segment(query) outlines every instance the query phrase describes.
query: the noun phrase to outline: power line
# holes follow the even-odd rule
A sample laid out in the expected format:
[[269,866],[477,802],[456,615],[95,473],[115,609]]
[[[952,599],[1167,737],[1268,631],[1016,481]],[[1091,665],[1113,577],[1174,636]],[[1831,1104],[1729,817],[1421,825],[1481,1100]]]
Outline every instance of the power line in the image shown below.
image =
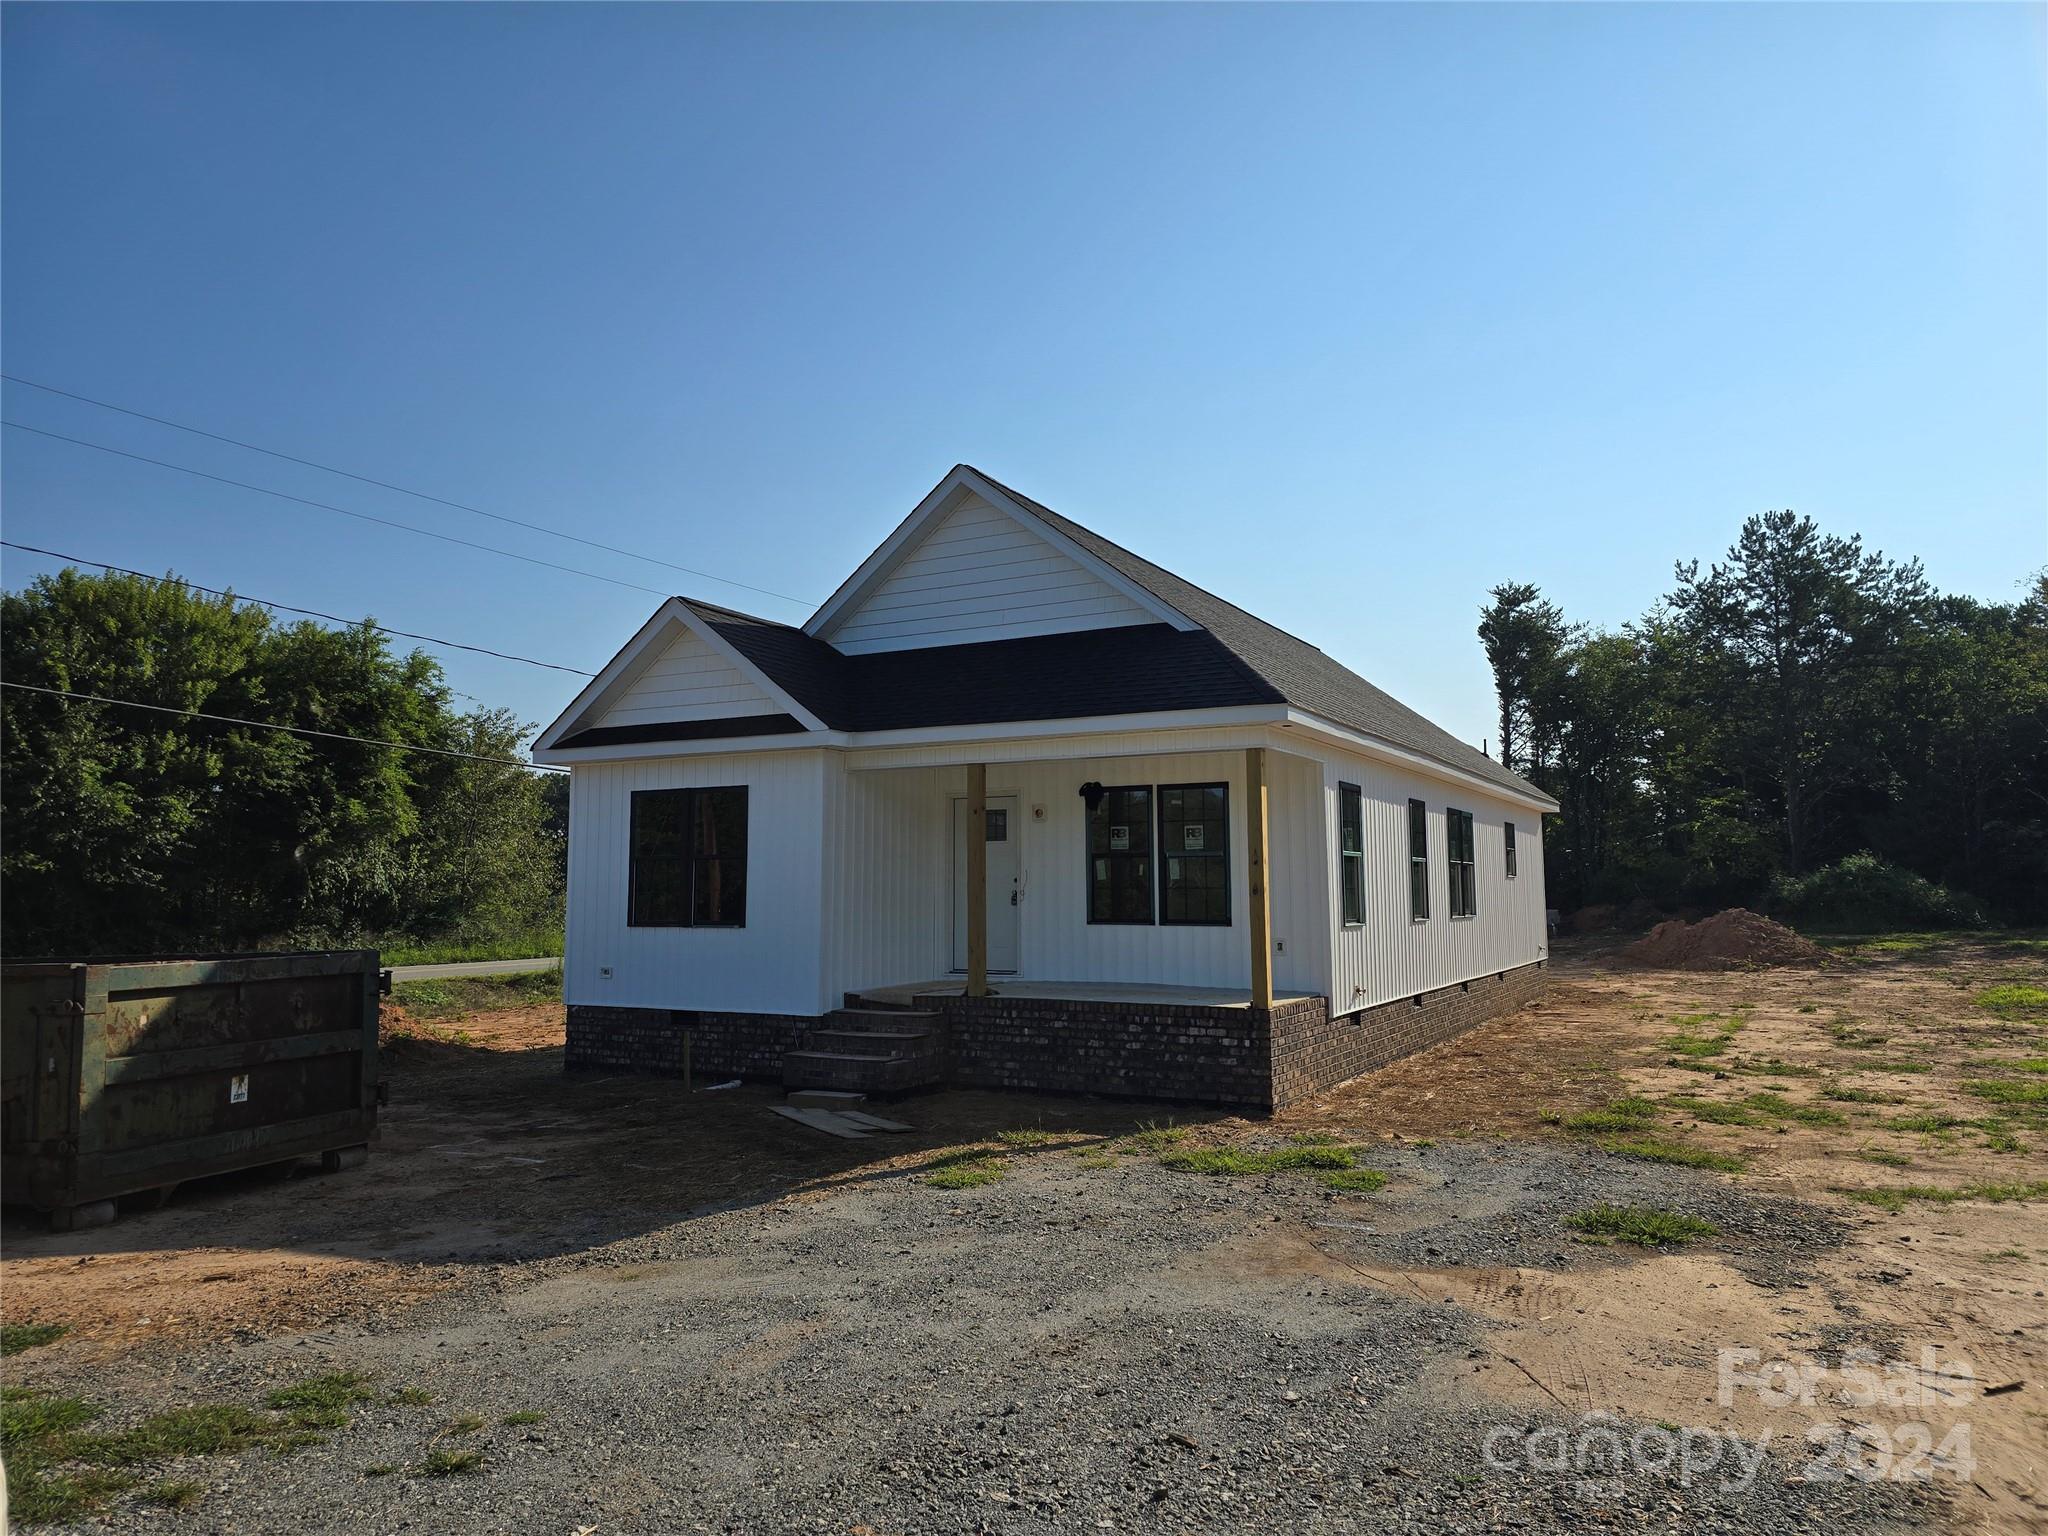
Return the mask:
[[533,565],[575,574],[629,589],[666,597],[670,595],[662,590],[506,550],[411,525],[222,476],[0,418],[0,425],[183,473],[241,489],[248,490],[468,548],[485,551]]
[[26,684],[8,680],[0,680],[0,687],[9,688],[73,700],[106,704],[254,728],[276,730],[301,735],[507,766],[538,772],[558,772],[566,770],[546,768],[511,758],[496,757],[296,726],[220,715],[197,710],[177,708]]
[[55,395],[310,468],[590,547],[808,607],[819,606],[811,601],[572,534],[538,524],[314,461],[7,373],[0,373],[0,378]]
[[294,613],[352,627],[359,625],[386,634],[587,677],[597,675],[589,670],[576,668],[381,625],[367,619],[353,620],[340,616],[202,586],[181,578],[166,578],[135,570],[38,547],[0,539],[1,546],[154,581],[173,579],[190,590],[283,612]]

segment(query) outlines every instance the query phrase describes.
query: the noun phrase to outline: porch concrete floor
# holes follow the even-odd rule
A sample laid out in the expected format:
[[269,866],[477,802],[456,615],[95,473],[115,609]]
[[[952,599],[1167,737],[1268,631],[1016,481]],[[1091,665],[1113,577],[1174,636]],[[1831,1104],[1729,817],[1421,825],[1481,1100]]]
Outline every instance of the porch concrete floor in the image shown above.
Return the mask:
[[[1139,1002],[1171,1006],[1250,1007],[1250,988],[1219,988],[1150,984],[1038,981],[992,976],[989,983],[991,994],[1002,997],[1088,1002]],[[924,998],[964,995],[965,978],[949,978],[863,989],[862,997],[876,1003],[909,1007]],[[1275,989],[1274,1004],[1300,1000],[1311,995]]]

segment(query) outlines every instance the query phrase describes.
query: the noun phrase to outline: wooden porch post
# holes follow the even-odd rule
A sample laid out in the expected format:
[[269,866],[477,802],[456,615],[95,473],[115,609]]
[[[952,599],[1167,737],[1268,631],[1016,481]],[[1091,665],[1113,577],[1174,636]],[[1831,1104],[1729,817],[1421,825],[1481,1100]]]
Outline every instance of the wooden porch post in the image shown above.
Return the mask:
[[1273,1002],[1270,903],[1268,884],[1268,796],[1265,748],[1246,748],[1247,821],[1250,919],[1251,1003],[1254,1007],[1270,1009]]
[[967,997],[976,998],[988,996],[987,965],[987,914],[986,764],[976,763],[968,767],[967,881],[968,965]]

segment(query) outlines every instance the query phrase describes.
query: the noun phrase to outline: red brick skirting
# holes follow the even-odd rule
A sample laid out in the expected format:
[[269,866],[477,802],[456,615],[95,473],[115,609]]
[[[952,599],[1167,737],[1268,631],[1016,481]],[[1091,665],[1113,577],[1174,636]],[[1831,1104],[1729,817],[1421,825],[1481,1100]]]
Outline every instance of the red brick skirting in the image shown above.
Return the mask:
[[[959,1086],[1220,1104],[1265,1109],[1287,1106],[1445,1039],[1536,997],[1548,978],[1543,962],[1335,1017],[1322,997],[1289,1001],[1270,1010],[1001,997],[929,999],[923,1005],[942,1015],[950,1041],[949,1082]],[[781,1080],[783,1052],[797,1048],[817,1019],[792,1016],[570,1005],[566,1067],[680,1075],[686,1034],[694,1075]]]

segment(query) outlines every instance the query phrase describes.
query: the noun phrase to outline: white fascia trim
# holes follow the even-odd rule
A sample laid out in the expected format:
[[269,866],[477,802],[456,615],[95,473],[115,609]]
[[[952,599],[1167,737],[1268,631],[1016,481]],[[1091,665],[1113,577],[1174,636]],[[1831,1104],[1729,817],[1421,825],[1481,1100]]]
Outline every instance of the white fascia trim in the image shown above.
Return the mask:
[[1361,755],[1393,763],[1432,778],[1481,791],[1488,796],[1542,812],[1555,813],[1561,808],[1554,800],[1517,791],[1406,748],[1402,748],[1311,713],[1290,707],[1284,711],[1286,726],[1302,729]]
[[1201,627],[1151,593],[1124,576],[1017,503],[1001,489],[967,467],[959,464],[935,487],[802,627],[806,634],[823,639],[847,609],[864,599],[892,573],[926,527],[950,507],[956,493],[965,489],[982,498],[1037,537],[1161,620],[1184,632]]
[[[1249,726],[1275,726],[1285,723],[1287,711],[1280,705],[1251,705],[1196,711],[1160,712],[855,733],[828,731],[755,737],[619,744],[570,749],[534,749],[534,762],[559,766],[637,758],[720,755],[741,752],[800,750],[825,747],[851,751],[944,746],[1094,735],[1128,735]],[[849,767],[871,766],[850,762]]]
[[706,643],[743,676],[813,732],[826,731],[824,722],[805,708],[714,629],[712,623],[679,597],[668,598],[604,669],[582,689],[564,712],[536,739],[533,754],[536,763],[610,689],[627,676],[671,623],[684,629]]

